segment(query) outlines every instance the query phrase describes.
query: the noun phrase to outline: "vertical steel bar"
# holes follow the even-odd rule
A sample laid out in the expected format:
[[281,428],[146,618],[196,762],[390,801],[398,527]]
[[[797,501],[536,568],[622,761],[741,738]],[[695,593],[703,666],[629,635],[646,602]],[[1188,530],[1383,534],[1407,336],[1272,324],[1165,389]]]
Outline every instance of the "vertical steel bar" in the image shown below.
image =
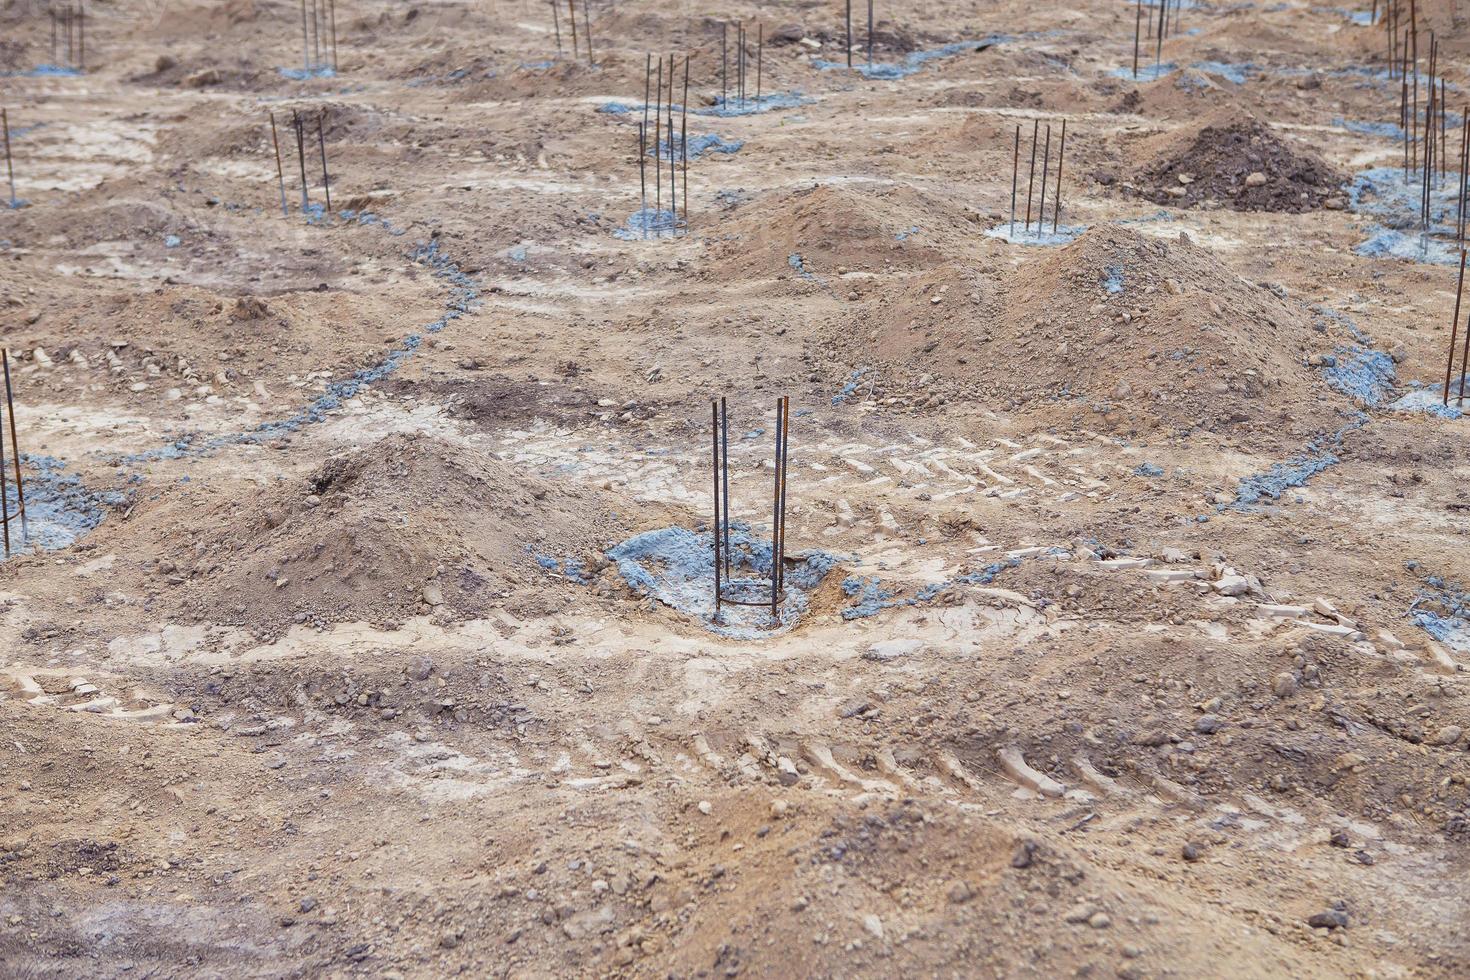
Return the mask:
[[557,48],[557,59],[561,60],[563,56],[562,42],[559,27],[559,4],[556,0],[552,0],[550,5],[553,13],[554,29]]
[[712,400],[712,446],[713,468],[714,518],[712,526],[715,586],[714,594],[715,606],[715,618],[718,622],[721,606],[721,577],[722,565],[720,549],[721,478],[720,455],[720,431],[719,404]]
[[688,202],[689,198],[688,181],[687,109],[688,105],[689,73],[690,56],[686,55],[684,66],[683,89],[683,96],[681,104],[681,145],[684,221],[687,234],[688,224]]
[[1465,394],[1466,374],[1470,372],[1470,322],[1467,322],[1464,332],[1464,344],[1462,349],[1461,366],[1461,374],[1458,389],[1457,405],[1463,404]]
[[779,545],[779,528],[781,493],[780,462],[783,439],[782,416],[782,401],[778,398],[776,409],[775,436],[775,455],[776,463],[773,481],[773,501],[771,543],[772,566],[771,575],[771,615],[778,618],[779,613],[778,578],[775,564]]
[[1010,214],[1010,236],[1014,239],[1014,230],[1017,202],[1018,178],[1019,144],[1021,133],[1021,127],[1018,123],[1015,132],[1015,138],[1013,156],[1013,175]]
[[1035,167],[1039,130],[1039,120],[1034,120],[1031,148],[1030,173],[1028,177],[1028,193],[1024,228],[1029,231],[1032,211],[1032,203],[1034,188]]
[[638,159],[640,182],[640,207],[639,218],[644,240],[648,238],[649,222],[646,195],[646,121],[639,124],[638,133],[639,140]]
[[722,54],[721,59],[721,76],[722,92],[720,105],[722,109],[728,108],[728,22],[722,22],[721,27]]
[[1049,169],[1050,144],[1051,140],[1050,127],[1048,123],[1045,134],[1045,148],[1043,158],[1043,167],[1041,175],[1041,191],[1037,219],[1037,234],[1039,238],[1044,226],[1045,202]]
[[296,133],[296,137],[301,184],[302,202],[302,211],[304,215],[308,212],[309,205],[308,184],[304,161],[304,123],[297,110],[293,110],[293,122]]
[[273,145],[278,175],[278,184],[280,199],[284,217],[290,217],[284,187],[284,180],[282,162],[279,147],[277,127],[273,111],[270,116]]
[[[18,442],[11,375],[8,359],[8,351],[0,344],[0,364],[3,368],[7,408],[12,447],[12,458],[23,544],[29,543],[29,535]],[[3,439],[3,431],[0,431],[0,439]]]
[[1062,175],[1064,160],[1067,120],[1063,118],[1059,149],[1059,159],[1054,198],[1054,221],[1053,232],[1055,236],[1058,232],[1061,212],[1062,188]]
[[326,109],[319,111],[317,126],[320,156],[323,176],[326,212],[330,214],[332,209],[330,197],[330,184],[324,138],[324,127],[323,122]]
[[780,467],[779,546],[776,556],[777,592],[784,597],[784,558],[785,554],[788,469],[790,436],[790,396],[783,396],[782,420],[783,434]]
[[332,59],[332,69],[334,74],[338,72],[338,55],[337,34],[335,22],[335,0],[328,0],[328,4],[330,24],[331,55]]
[[1135,27],[1135,36],[1133,48],[1132,77],[1136,81],[1138,77],[1138,70],[1140,43],[1140,30],[1142,22],[1143,0],[1137,0],[1136,6]]
[[663,61],[661,56],[657,68],[656,83],[654,89],[654,138],[652,144],[655,162],[655,210],[656,216],[661,216],[661,192],[662,156],[660,148],[662,121]]
[[6,163],[9,188],[9,202],[12,209],[17,206],[13,168],[10,135],[8,125],[8,111],[0,107],[0,128],[3,128]]
[[578,58],[580,50],[578,42],[578,37],[575,13],[575,0],[567,0],[569,9],[569,18],[572,32],[573,56],[574,61]]
[[[8,559],[11,553],[11,548],[9,522],[9,509],[6,467],[6,456],[4,440],[5,411],[0,410],[0,530],[3,530],[3,536],[5,555]],[[2,342],[0,342],[0,356],[5,356]]]
[[722,476],[722,488],[723,514],[717,514],[721,519],[726,575],[728,581],[732,568],[730,540],[730,501],[728,451],[728,424],[726,400],[722,395],[720,402],[720,464]]
[[676,56],[670,53],[669,62],[667,97],[665,101],[667,116],[666,124],[667,140],[669,149],[668,158],[669,165],[671,226],[676,232],[678,215],[676,153],[674,143],[674,132],[673,99],[675,92]]
[[1455,305],[1452,320],[1452,331],[1449,346],[1449,353],[1446,370],[1444,390],[1442,404],[1448,407],[1449,391],[1454,364],[1455,347],[1458,337],[1459,315],[1464,284],[1467,253],[1466,249],[1462,248]]

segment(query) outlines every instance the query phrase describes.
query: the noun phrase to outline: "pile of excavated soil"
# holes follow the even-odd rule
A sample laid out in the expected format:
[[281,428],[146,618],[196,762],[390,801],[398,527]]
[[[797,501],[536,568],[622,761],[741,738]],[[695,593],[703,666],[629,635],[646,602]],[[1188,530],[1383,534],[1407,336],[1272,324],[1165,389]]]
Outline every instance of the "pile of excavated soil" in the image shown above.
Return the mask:
[[304,480],[281,480],[254,491],[199,498],[186,491],[173,492],[132,520],[157,536],[155,573],[161,584],[176,589],[182,612],[206,621],[244,627],[270,637],[293,625],[361,621],[387,626],[443,608],[463,618],[512,604],[526,592],[553,592],[568,579],[581,580],[600,568],[601,547],[616,532],[598,533],[603,514],[578,491],[550,487],[485,453],[422,436],[395,435],[327,460]]
[[1337,197],[1346,178],[1308,148],[1283,138],[1261,121],[1239,110],[1228,108],[1193,124],[1146,139],[1135,148],[1139,174],[1134,179],[1135,192],[1156,203],[1192,207],[1214,203],[1235,210],[1298,213],[1319,208]]
[[717,231],[724,241],[714,264],[739,276],[766,277],[785,275],[828,282],[846,272],[876,272],[929,267],[941,263],[941,245],[974,234],[974,226],[964,219],[962,209],[909,187],[845,186],[824,185],[793,191],[771,201],[761,199],[739,205]]
[[1110,106],[1109,111],[1117,113],[1129,113],[1150,118],[1172,119],[1188,116],[1197,116],[1223,101],[1234,98],[1233,92],[1238,88],[1235,84],[1193,68],[1187,68],[1153,81],[1135,85],[1130,83],[1125,93]]
[[1211,252],[1186,238],[1164,241],[1114,226],[1099,226],[1066,247],[1026,264],[1010,276],[947,264],[879,296],[858,319],[823,339],[855,366],[881,366],[890,387],[909,390],[916,398],[968,398],[1053,414],[1093,413],[1134,429],[1214,427],[1265,422],[1275,413],[1289,409],[1300,419],[1311,412],[1322,385],[1305,364],[1316,348],[1309,316],[1268,289],[1231,273]]

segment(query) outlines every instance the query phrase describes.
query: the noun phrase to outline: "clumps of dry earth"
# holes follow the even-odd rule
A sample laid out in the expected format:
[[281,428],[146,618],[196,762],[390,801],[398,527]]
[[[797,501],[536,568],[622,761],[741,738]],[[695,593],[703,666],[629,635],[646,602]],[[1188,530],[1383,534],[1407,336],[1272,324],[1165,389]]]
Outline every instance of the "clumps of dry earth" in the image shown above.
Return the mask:
[[[734,118],[691,112],[691,133],[744,142],[690,167],[690,234],[646,243],[612,235],[640,205],[635,145],[647,50],[692,50],[690,108],[716,104],[721,21],[637,5],[591,6],[597,61],[556,54],[550,19],[472,6],[339,6],[340,75],[299,80],[299,11],[243,1],[180,7],[161,20],[95,14],[96,60],[88,74],[6,77],[21,208],[0,210],[0,334],[11,352],[31,519],[49,547],[0,561],[0,968],[22,976],[1167,976],[1432,977],[1470,974],[1470,801],[1464,417],[1421,409],[1442,377],[1453,269],[1355,253],[1365,223],[1339,197],[1346,173],[1395,163],[1397,144],[1368,134],[1397,109],[1360,30],[1332,9],[1188,10],[1157,82],[1128,79],[1130,7],[1033,5],[960,16],[924,4],[877,24],[875,57],[897,81],[846,72],[838,10],[812,10],[766,22],[762,92],[800,95],[789,107]],[[667,568],[695,568],[710,556],[710,398],[730,399],[733,518],[756,541],[770,531],[773,400],[793,396],[788,567],[825,570],[784,629],[718,633],[688,602],[662,601],[611,550],[642,532],[676,529]],[[1016,126],[1069,128],[1059,235],[1006,238]],[[283,217],[266,114],[324,110],[335,211],[303,217],[290,167]],[[11,10],[0,63],[23,74],[45,59],[47,21]],[[1425,10],[1451,75],[1463,39],[1442,8]],[[311,155],[307,193],[326,204]]]

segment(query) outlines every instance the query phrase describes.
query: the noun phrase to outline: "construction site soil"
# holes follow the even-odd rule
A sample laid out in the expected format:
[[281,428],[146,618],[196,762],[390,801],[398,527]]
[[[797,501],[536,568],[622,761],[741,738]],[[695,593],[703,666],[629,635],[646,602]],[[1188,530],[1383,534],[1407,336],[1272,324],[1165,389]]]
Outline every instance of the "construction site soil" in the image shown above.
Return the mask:
[[[0,340],[10,356],[29,534],[0,565],[0,977],[1462,977],[1470,975],[1470,421],[1442,397],[1459,253],[1441,230],[1419,237],[1419,175],[1400,187],[1399,79],[1387,76],[1387,35],[1363,7],[1183,3],[1171,35],[1133,66],[1136,5],[1119,0],[876,7],[870,67],[865,10],[855,11],[850,69],[840,3],[713,7],[600,0],[567,6],[364,1],[317,5],[336,30],[302,46],[301,5],[261,0],[126,4],[88,4],[84,71],[69,70],[44,6],[0,10],[0,104],[7,109],[17,200],[0,211]],[[741,576],[770,571],[777,397],[791,396],[782,620],[748,606],[713,621],[711,399],[728,398],[730,492]],[[686,173],[639,149],[650,52],[673,99],[692,156]],[[1419,4],[1458,123],[1470,29],[1448,0]],[[734,48],[742,18],[751,47],[742,99]]]

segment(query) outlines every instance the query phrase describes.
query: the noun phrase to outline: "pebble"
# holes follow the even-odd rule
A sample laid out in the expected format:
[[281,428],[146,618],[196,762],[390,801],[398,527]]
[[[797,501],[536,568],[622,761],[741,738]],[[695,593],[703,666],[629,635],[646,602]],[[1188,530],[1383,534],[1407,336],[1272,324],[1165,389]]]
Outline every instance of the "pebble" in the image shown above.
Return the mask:
[[706,800],[701,800],[697,805],[699,812],[707,816],[712,813],[712,806],[710,802]]
[[1458,742],[1463,734],[1461,726],[1449,725],[1439,729],[1434,736],[1431,744],[1438,746],[1451,746]]
[[1203,734],[1212,734],[1221,730],[1225,724],[1218,716],[1211,714],[1205,714],[1196,720],[1194,728],[1196,732]]
[[1286,698],[1292,696],[1297,690],[1298,683],[1295,675],[1289,672],[1281,672],[1276,675],[1272,683],[1273,693],[1279,698]]
[[1349,922],[1347,913],[1339,909],[1330,909],[1313,915],[1308,920],[1308,925],[1314,928],[1337,929],[1347,929]]

